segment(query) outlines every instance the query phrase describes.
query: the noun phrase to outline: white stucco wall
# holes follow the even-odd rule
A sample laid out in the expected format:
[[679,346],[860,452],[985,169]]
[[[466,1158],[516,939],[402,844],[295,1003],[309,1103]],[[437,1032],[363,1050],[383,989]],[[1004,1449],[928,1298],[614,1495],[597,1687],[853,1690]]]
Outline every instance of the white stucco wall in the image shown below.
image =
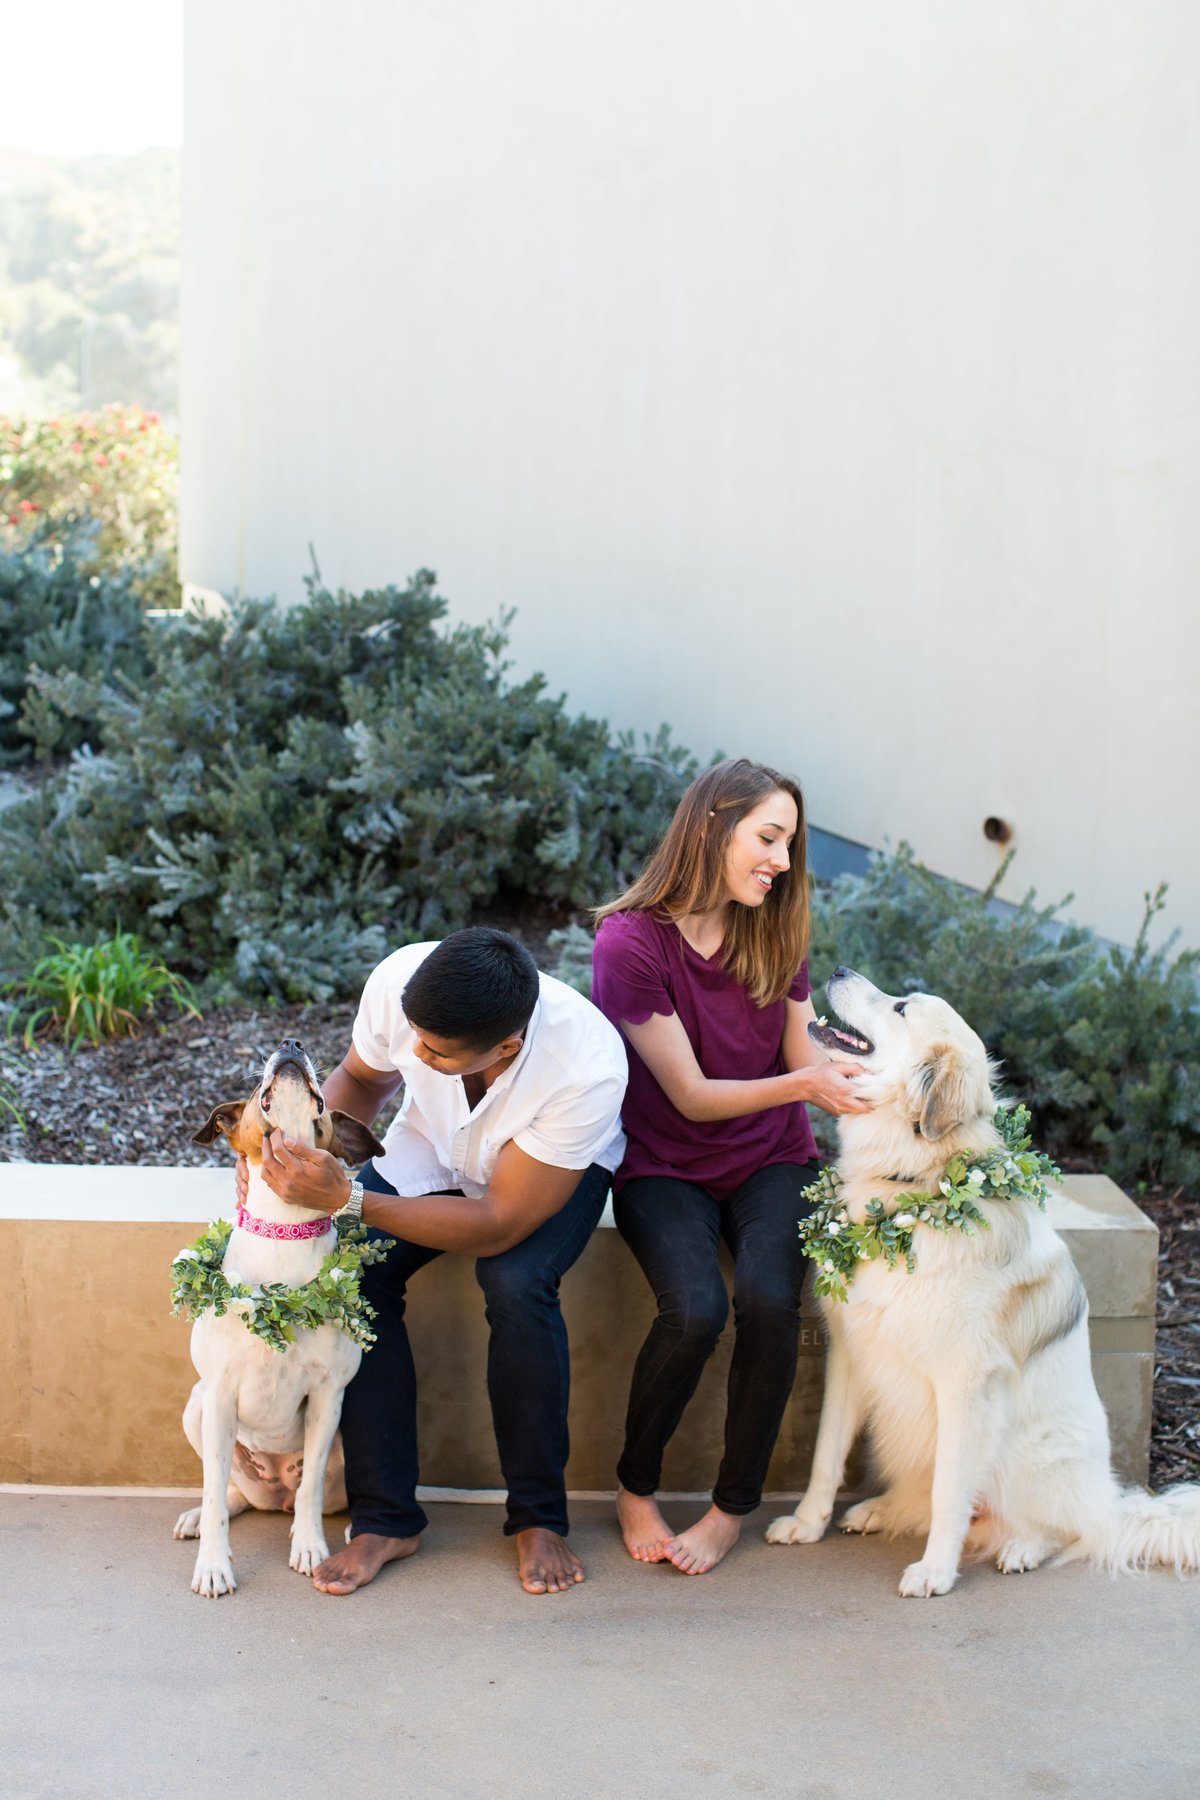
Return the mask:
[[311,539],[328,582],[355,587],[434,566],[457,617],[482,618],[515,604],[514,653],[582,706],[639,729],[666,719],[687,744],[774,759],[802,777],[816,823],[871,844],[908,837],[931,866],[981,884],[996,866],[981,820],[998,813],[1015,823],[1019,855],[1006,892],[1076,893],[1075,915],[1127,942],[1138,926],[1143,888],[1171,880],[1171,920],[1200,942],[1200,856],[1192,827],[1200,510],[1200,10],[1189,0],[743,0],[621,0],[563,5],[541,0],[190,0],[186,44],[182,575],[200,586],[298,594]]

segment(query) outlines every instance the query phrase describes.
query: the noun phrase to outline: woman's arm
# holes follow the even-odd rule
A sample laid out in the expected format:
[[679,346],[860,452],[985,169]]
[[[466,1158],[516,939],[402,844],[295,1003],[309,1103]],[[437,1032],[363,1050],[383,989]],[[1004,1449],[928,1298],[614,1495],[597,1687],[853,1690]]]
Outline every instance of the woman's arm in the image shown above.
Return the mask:
[[[789,1069],[782,1075],[749,1080],[719,1080],[707,1078],[701,1070],[683,1024],[677,1015],[654,1014],[640,1025],[621,1020],[621,1029],[679,1113],[695,1122],[717,1121],[741,1116],[800,1101],[812,1102],[832,1113],[869,1111],[869,1103],[856,1094],[853,1087],[859,1072],[824,1059]],[[811,1003],[789,1002],[788,1022],[790,1027],[792,1010],[814,1016]],[[785,1031],[785,1061],[788,1057],[788,1037]]]

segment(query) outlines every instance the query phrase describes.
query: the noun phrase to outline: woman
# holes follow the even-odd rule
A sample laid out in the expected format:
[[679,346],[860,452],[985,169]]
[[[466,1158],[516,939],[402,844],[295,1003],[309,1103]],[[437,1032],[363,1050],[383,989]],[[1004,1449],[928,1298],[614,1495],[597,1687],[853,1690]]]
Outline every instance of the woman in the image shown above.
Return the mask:
[[[858,1072],[832,1063],[806,1034],[814,1015],[807,979],[809,920],[803,799],[796,782],[770,769],[739,758],[711,768],[691,784],[643,874],[622,896],[597,911],[593,1000],[626,1038],[631,1073],[623,1114],[629,1147],[614,1179],[616,1223],[655,1292],[659,1312],[635,1364],[619,1478],[618,1513],[627,1548],[641,1562],[668,1560],[690,1575],[710,1570],[738,1540],[742,1517],[756,1508],[795,1373],[803,1263],[797,1226],[819,1161],[804,1102],[834,1113],[868,1110],[853,1088]],[[709,1511],[689,1529],[674,1536],[654,1501],[664,1451],[726,1322],[728,1303],[717,1255],[722,1237],[733,1251],[735,1343],[730,1373],[724,1454]]]

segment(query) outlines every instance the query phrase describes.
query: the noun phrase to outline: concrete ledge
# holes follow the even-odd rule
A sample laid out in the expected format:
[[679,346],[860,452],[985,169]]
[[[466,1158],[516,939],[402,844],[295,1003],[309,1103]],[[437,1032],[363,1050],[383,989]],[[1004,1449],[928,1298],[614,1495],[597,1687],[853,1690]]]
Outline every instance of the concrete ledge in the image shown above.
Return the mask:
[[[0,1167],[0,1249],[13,1297],[0,1324],[0,1483],[168,1487],[198,1484],[198,1464],[180,1429],[180,1413],[194,1377],[188,1352],[189,1325],[169,1314],[169,1265],[209,1219],[233,1213],[232,1176],[227,1169],[153,1169],[21,1164]],[[1051,1217],[1073,1253],[1089,1292],[1094,1371],[1110,1420],[1117,1468],[1125,1478],[1144,1481],[1148,1467],[1158,1231],[1106,1177],[1070,1177],[1052,1201]],[[419,1375],[422,1481],[443,1488],[496,1489],[501,1485],[485,1389],[486,1325],[470,1258],[443,1257],[420,1274],[412,1287],[408,1316]],[[567,1485],[575,1491],[611,1491],[632,1364],[651,1317],[652,1297],[633,1259],[613,1229],[600,1229],[562,1287],[572,1346],[572,1446]],[[824,1334],[815,1306],[805,1295],[798,1376],[767,1481],[773,1493],[799,1491],[807,1478],[822,1393]],[[663,1487],[681,1493],[710,1487],[720,1458],[730,1334],[727,1330],[668,1454]]]

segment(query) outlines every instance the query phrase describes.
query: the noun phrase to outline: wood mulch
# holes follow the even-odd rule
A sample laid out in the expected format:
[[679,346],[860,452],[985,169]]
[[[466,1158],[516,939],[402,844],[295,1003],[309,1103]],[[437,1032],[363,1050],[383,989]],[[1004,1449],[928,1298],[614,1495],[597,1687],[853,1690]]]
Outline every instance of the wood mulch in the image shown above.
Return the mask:
[[[322,1074],[338,1064],[349,1042],[356,1007],[344,1004],[213,1009],[201,1020],[185,1017],[147,1028],[139,1038],[120,1040],[70,1054],[51,1044],[28,1053],[19,1043],[0,1044],[0,1162],[204,1165],[229,1161],[220,1145],[205,1150],[190,1140],[219,1101],[246,1096],[255,1086],[267,1053],[284,1037],[299,1037]],[[1141,1194],[1137,1201],[1160,1230],[1157,1349],[1151,1479],[1156,1489],[1177,1480],[1200,1480],[1200,1207],[1180,1191]]]

